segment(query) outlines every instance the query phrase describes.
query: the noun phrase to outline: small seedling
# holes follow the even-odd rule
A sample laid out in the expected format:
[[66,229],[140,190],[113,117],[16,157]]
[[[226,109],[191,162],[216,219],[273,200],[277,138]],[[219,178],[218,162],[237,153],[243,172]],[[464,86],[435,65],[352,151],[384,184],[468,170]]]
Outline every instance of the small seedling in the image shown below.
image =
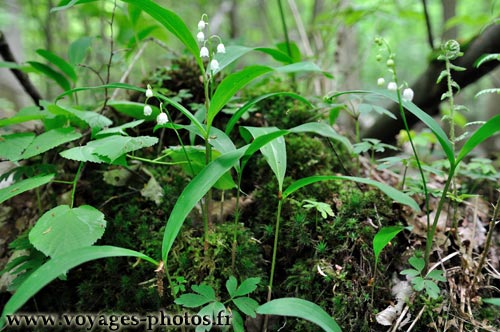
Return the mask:
[[406,275],[410,277],[414,290],[419,292],[425,289],[426,294],[433,299],[437,299],[439,296],[440,290],[437,284],[440,281],[446,281],[446,279],[443,275],[443,270],[430,270],[427,274],[423,275],[425,267],[425,260],[421,257],[413,256],[408,260],[413,269],[408,269],[401,271],[401,275]]

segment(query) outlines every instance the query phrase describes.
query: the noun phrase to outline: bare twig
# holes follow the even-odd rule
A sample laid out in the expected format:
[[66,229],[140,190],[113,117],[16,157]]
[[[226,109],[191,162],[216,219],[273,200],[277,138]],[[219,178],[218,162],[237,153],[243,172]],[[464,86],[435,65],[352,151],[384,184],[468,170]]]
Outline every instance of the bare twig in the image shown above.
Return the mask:
[[432,28],[428,11],[427,2],[426,0],[422,0],[423,7],[424,11],[425,19],[427,30],[427,34],[429,45],[431,49],[434,49],[434,45],[433,38]]
[[[27,74],[16,68],[10,68],[11,71],[27,93],[35,103],[36,105],[40,106],[40,100],[43,99],[38,91],[32,83]],[[8,62],[12,62],[17,63],[3,32],[0,30],[0,54],[3,59]]]
[[[110,75],[112,62],[114,54],[114,31],[113,27],[116,9],[117,5],[115,0],[114,2],[114,6],[112,12],[111,19],[109,23],[110,29],[110,53],[107,65],[106,66],[106,81],[105,79],[106,84],[109,84],[110,80]],[[108,97],[108,90],[109,89],[105,88],[105,94],[104,103],[101,109],[101,113],[105,109],[109,98]]]

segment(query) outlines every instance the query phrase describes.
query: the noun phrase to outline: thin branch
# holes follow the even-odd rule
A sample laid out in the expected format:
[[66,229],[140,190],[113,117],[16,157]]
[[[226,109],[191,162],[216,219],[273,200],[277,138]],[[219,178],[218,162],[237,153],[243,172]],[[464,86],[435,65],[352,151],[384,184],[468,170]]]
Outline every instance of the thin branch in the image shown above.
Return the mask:
[[[113,27],[116,9],[117,7],[116,0],[114,2],[114,6],[112,12],[111,19],[109,23],[110,29],[110,53],[107,65],[106,66],[106,84],[109,84],[110,80],[110,74],[112,62],[114,54],[114,31]],[[105,94],[104,103],[102,107],[101,112],[105,109],[109,98],[108,97],[108,90],[106,87],[105,92]]]
[[429,45],[431,49],[434,49],[434,45],[432,29],[430,18],[427,5],[427,0],[422,0],[423,7],[424,11],[425,18],[427,30],[427,34]]
[[[27,74],[16,68],[11,68],[10,70],[22,86],[26,92],[31,98],[37,106],[40,106],[40,100],[43,99],[39,92],[36,88],[32,83]],[[8,62],[12,62],[17,63],[3,32],[0,30],[0,54],[3,59]]]

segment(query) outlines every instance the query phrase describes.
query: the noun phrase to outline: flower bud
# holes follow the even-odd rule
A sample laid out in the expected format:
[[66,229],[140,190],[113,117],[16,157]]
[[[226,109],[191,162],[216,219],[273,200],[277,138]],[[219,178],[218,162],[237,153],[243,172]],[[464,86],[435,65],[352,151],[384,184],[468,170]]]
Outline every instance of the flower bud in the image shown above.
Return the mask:
[[414,91],[410,88],[405,88],[402,95],[402,99],[406,101],[412,101],[414,96]]
[[166,113],[162,112],[157,116],[157,118],[156,120],[158,125],[162,125],[168,122],[168,117]]
[[213,59],[210,63],[210,69],[213,71],[215,71],[219,69],[219,62],[215,59]]
[[200,57],[209,57],[209,51],[207,47],[203,46],[200,50]]
[[226,51],[225,52],[225,47],[223,43],[219,43],[217,46],[217,53],[225,53]]
[[145,93],[146,97],[149,98],[153,97],[153,92],[150,85],[148,83],[147,88],[147,89]]
[[198,30],[200,31],[204,29],[206,25],[206,22],[204,20],[200,20],[198,24]]
[[377,84],[377,85],[381,87],[385,85],[385,79],[381,77],[379,79],[378,77]]
[[205,36],[203,32],[202,31],[198,32],[198,33],[196,37],[199,42],[203,42],[205,40]]
[[390,68],[394,67],[395,64],[393,59],[391,58],[387,60],[386,65]]
[[391,91],[395,91],[397,90],[397,86],[395,82],[389,82],[387,88],[387,89]]
[[152,109],[150,105],[145,105],[144,108],[144,115],[146,116],[150,116],[152,113]]

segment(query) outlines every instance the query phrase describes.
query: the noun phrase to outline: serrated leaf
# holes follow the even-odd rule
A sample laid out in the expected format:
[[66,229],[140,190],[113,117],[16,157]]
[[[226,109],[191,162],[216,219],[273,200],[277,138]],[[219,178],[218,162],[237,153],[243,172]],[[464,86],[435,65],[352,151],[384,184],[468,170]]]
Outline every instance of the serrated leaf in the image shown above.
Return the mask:
[[241,284],[236,291],[234,295],[234,297],[246,295],[254,291],[257,287],[257,286],[261,279],[257,277],[253,277],[255,278],[248,278],[241,283]]
[[436,283],[430,280],[424,280],[424,287],[426,291],[426,292],[431,298],[436,299],[439,297],[440,291],[439,287],[436,284]]
[[34,133],[25,132],[27,133],[18,133],[6,135],[0,137],[0,157],[13,161],[20,160],[23,152],[33,141],[36,136]]
[[194,285],[192,286],[192,290],[201,295],[205,297],[210,300],[214,301],[216,300],[215,293],[214,289],[210,286],[206,284],[203,283],[199,285]]
[[254,318],[256,317],[256,310],[259,306],[259,303],[253,299],[248,297],[240,297],[232,299],[233,302],[238,308],[241,311],[245,314]]
[[22,154],[19,159],[26,159],[40,154],[58,146],[65,143],[72,141],[81,137],[81,133],[75,132],[75,129],[71,127],[65,128],[58,128],[50,130],[34,138],[30,145],[26,147],[26,150]]
[[96,112],[92,111],[84,111],[75,109],[68,106],[62,106],[53,104],[49,104],[47,108],[51,113],[57,114],[61,114],[68,113],[83,121],[91,128],[96,128],[101,129],[110,126],[113,122],[108,118]]
[[117,135],[113,135],[89,142],[85,146],[73,148],[60,153],[65,158],[74,160],[98,162],[104,161],[111,164],[116,163],[121,165],[122,163],[119,158],[129,152],[151,146],[158,142],[158,138],[149,136],[129,137]]
[[48,113],[45,111],[40,111],[39,106],[29,106],[23,108],[13,116],[8,118],[0,119],[0,127],[26,122],[28,121],[44,119],[47,117]]
[[440,281],[444,282],[448,280],[443,276],[443,271],[441,270],[432,270],[425,276],[428,278],[432,279],[436,281]]
[[50,62],[50,63],[58,68],[71,79],[75,82],[77,79],[77,75],[72,65],[70,64],[65,60],[53,53],[47,50],[41,49],[37,49],[36,52]]
[[237,288],[237,280],[232,274],[226,282],[226,288],[231,298],[235,297],[235,293]]
[[401,270],[400,274],[405,275],[412,276],[410,277],[415,277],[420,275],[420,272],[414,269],[406,269],[402,271]]
[[415,268],[417,271],[422,272],[425,266],[425,262],[423,258],[413,256],[409,258],[409,262],[411,266]]
[[17,195],[23,192],[27,191],[45,184],[49,182],[54,178],[55,174],[49,174],[51,175],[38,176],[32,177],[15,183],[7,187],[0,189],[0,203],[2,203],[8,199]]
[[46,212],[37,222],[29,234],[30,241],[36,249],[53,258],[67,253],[75,249],[90,246],[96,242],[104,233],[106,222],[102,213],[93,207],[88,205],[84,205],[77,208],[71,208],[66,205],[61,205]]
[[189,294],[184,294],[182,295],[174,301],[176,304],[181,305],[188,308],[193,308],[201,306],[208,303],[212,301],[206,297],[198,294],[188,293]]

